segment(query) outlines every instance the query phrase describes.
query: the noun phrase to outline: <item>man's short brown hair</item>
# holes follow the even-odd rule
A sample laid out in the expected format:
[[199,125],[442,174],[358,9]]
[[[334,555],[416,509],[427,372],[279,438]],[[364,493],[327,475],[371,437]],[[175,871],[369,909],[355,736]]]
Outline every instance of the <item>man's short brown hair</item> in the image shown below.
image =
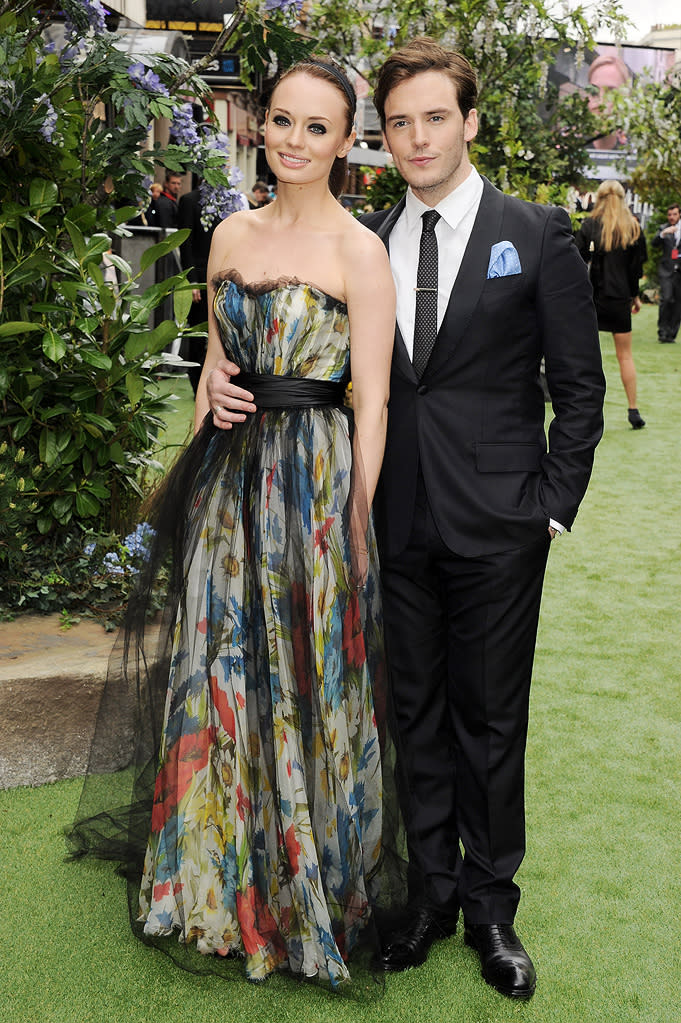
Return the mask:
[[464,119],[477,104],[477,84],[476,73],[466,57],[456,51],[445,49],[429,37],[418,37],[390,55],[379,70],[375,87],[373,100],[381,121],[382,128],[385,129],[385,103],[390,92],[397,86],[418,74],[427,71],[441,71],[448,75],[455,86],[458,104]]

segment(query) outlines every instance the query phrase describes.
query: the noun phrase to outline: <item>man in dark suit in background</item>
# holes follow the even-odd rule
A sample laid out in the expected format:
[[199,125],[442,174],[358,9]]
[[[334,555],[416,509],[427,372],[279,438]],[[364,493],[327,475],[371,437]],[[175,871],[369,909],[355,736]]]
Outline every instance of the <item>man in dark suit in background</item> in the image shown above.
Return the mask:
[[178,200],[182,186],[182,175],[171,171],[166,171],[163,190],[155,202],[156,210],[156,220],[154,226],[165,228],[177,228]]
[[[188,270],[188,280],[197,285],[192,292],[192,304],[188,316],[188,325],[195,327],[208,321],[207,292],[206,288],[207,266],[212,236],[217,220],[208,231],[201,222],[201,200],[200,191],[198,186],[180,197],[178,205],[177,229],[189,228],[190,232],[189,237],[180,245],[180,257],[183,270]],[[190,367],[187,372],[194,394],[196,394],[201,373],[205,359],[206,345],[206,338],[186,338],[188,350],[183,353],[187,361],[198,362],[197,366]]]
[[658,268],[658,274],[660,285],[660,296],[658,316],[658,340],[662,343],[674,343],[681,323],[681,211],[678,203],[672,203],[667,210],[667,224],[662,226],[652,241],[652,245],[663,249]]
[[[387,650],[399,737],[410,867],[409,916],[404,926],[386,939],[378,965],[389,972],[423,964],[434,940],[455,932],[459,911],[463,911],[466,942],[477,950],[485,980],[507,996],[528,999],[535,989],[535,970],[513,927],[520,892],[513,878],[524,856],[524,759],[531,674],[545,565],[552,538],[571,526],[589,481],[595,448],[601,436],[604,387],[596,319],[586,269],[574,245],[570,221],[563,210],[526,203],[503,195],[471,167],[467,147],[477,134],[476,75],[464,57],[422,38],[391,54],[380,71],[374,100],[383,124],[385,144],[410,188],[394,209],[367,215],[363,221],[383,238],[389,250],[398,297],[386,450],[375,506],[381,555]],[[217,426],[239,421],[253,408],[246,393],[214,371],[208,386]],[[543,355],[554,414],[547,451],[540,366]]]

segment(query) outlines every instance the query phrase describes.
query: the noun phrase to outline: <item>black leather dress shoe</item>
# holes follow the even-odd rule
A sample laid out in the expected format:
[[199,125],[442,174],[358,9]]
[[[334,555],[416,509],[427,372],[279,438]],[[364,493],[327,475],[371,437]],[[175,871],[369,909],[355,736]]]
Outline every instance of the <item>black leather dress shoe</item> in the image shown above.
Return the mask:
[[422,907],[414,911],[412,915],[385,943],[380,954],[374,958],[372,965],[376,968],[388,972],[398,972],[424,964],[433,941],[455,934],[456,929],[456,917],[437,918],[426,908]]
[[477,951],[480,959],[482,975],[486,982],[504,995],[520,999],[529,999],[534,992],[536,984],[536,973],[531,960],[510,924],[486,924],[474,925],[466,924],[464,936],[465,943]]

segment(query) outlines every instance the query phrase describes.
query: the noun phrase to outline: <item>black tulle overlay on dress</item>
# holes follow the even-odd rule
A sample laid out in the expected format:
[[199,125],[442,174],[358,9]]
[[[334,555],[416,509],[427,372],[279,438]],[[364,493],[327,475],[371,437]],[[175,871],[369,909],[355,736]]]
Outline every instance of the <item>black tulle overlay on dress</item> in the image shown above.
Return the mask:
[[[77,818],[67,838],[73,856],[91,854],[119,862],[126,877],[132,930],[189,971],[261,980],[275,973],[318,979],[363,998],[381,991],[366,964],[377,946],[376,915],[397,908],[406,896],[404,849],[394,788],[394,755],[390,735],[376,550],[349,411],[342,405],[261,409],[231,431],[216,430],[211,415],[167,477],[147,517],[156,536],[112,657]],[[346,383],[349,372],[349,334],[345,305],[315,287],[294,280],[252,288],[231,273],[217,283],[215,313],[226,355],[250,374]],[[168,598],[161,619],[149,624],[150,593],[163,582]]]

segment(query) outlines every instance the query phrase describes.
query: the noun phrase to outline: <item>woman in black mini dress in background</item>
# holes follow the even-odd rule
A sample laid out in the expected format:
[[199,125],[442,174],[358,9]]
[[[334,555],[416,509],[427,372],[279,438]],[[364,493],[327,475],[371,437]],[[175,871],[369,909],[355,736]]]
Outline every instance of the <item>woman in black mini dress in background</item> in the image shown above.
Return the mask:
[[577,245],[584,260],[591,265],[590,274],[598,319],[599,330],[612,332],[622,381],[628,403],[628,421],[635,430],[646,426],[637,406],[637,381],[632,349],[632,313],[640,310],[639,281],[647,254],[645,239],[639,223],[626,206],[624,189],[617,180],[608,180],[601,183],[596,194],[596,202],[590,217],[584,220],[576,236]]

